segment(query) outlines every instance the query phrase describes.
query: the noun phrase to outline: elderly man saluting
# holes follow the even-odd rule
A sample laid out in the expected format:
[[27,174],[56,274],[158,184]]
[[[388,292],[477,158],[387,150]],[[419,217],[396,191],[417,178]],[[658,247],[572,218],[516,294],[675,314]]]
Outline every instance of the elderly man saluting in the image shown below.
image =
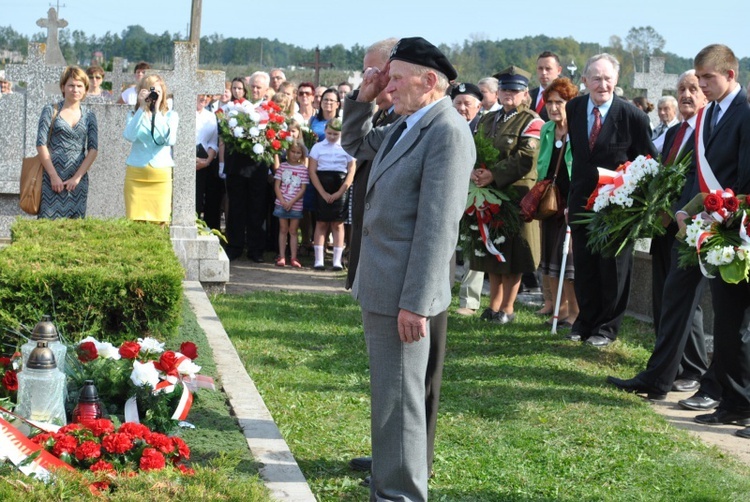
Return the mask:
[[[451,299],[449,266],[457,240],[459,221],[464,209],[470,174],[476,156],[472,136],[464,121],[453,109],[445,93],[450,81],[457,77],[456,71],[439,49],[421,37],[401,39],[393,49],[388,67],[383,72],[369,67],[356,99],[346,98],[342,140],[344,149],[359,160],[373,159],[365,200],[361,254],[352,294],[360,302],[370,365],[373,469],[370,500],[383,501],[427,501],[427,479],[425,397],[424,383],[431,340],[427,320],[446,309]],[[399,119],[389,126],[372,128],[373,100],[384,89],[391,94]]]

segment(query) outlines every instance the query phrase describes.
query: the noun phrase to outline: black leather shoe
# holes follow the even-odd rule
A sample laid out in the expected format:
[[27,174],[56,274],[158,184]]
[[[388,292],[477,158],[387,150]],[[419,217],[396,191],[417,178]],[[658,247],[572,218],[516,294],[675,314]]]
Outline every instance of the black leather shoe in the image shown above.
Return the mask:
[[689,398],[678,401],[678,405],[685,409],[697,411],[707,411],[715,408],[719,405],[720,401],[712,398],[703,392],[700,391]]
[[750,425],[750,412],[735,412],[727,410],[718,409],[713,413],[709,414],[699,415],[694,418],[695,422],[706,425],[734,424],[745,425]]
[[362,480],[361,480],[359,484],[364,487],[369,488],[371,483],[371,476],[369,475]]
[[482,313],[480,317],[481,320],[486,321],[492,321],[496,318],[499,313],[492,310],[488,307]]
[[612,376],[608,376],[606,381],[621,390],[632,393],[641,394],[647,394],[648,399],[653,400],[662,400],[666,399],[666,393],[648,385],[636,377],[631,379],[624,380]]
[[349,465],[350,468],[357,471],[368,472],[371,470],[372,462],[372,457],[357,457],[350,460]]
[[592,335],[586,339],[584,343],[596,347],[600,348],[605,347],[613,343],[613,340],[604,336],[600,335]]
[[578,331],[574,330],[570,332],[564,337],[568,340],[575,342],[580,342],[582,338],[581,333]]
[[698,380],[688,379],[678,379],[674,381],[672,387],[672,391],[679,392],[694,392],[698,390],[700,386],[700,382]]
[[735,431],[735,435],[747,439],[750,439],[750,427],[747,427],[747,428]]

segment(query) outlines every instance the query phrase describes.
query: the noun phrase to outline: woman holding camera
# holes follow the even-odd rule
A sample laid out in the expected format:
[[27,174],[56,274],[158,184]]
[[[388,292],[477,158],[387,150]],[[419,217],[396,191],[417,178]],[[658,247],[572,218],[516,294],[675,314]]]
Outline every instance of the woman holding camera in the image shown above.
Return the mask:
[[127,168],[124,187],[126,215],[130,220],[157,222],[164,224],[170,222],[172,194],[172,167],[175,165],[170,151],[177,141],[178,117],[176,112],[168,110],[166,85],[159,75],[150,75],[142,79],[138,85],[136,111],[130,115],[123,137],[133,144],[127,160]]

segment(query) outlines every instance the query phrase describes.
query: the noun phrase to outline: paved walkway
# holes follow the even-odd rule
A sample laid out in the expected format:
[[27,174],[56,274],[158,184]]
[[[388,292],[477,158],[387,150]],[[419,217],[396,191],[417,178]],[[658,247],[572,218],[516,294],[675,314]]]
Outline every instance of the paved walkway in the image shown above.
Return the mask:
[[[230,280],[226,286],[226,294],[242,294],[254,291],[289,291],[339,294],[348,293],[344,288],[345,272],[315,271],[308,267],[301,269],[294,269],[290,267],[279,268],[272,263],[257,264],[243,258],[232,262],[230,270]],[[750,441],[739,438],[733,434],[739,428],[735,426],[703,426],[694,422],[693,417],[698,413],[680,409],[676,402],[690,395],[682,393],[669,393],[667,400],[653,403],[654,410],[663,415],[675,427],[688,431],[709,445],[713,445],[750,465]],[[266,457],[255,456],[268,467],[267,460],[275,456],[272,450],[283,443],[282,451],[278,454],[284,459],[281,463],[285,468],[290,460],[287,456],[288,449],[280,434],[269,440],[276,443],[275,447],[264,443],[266,432],[248,431],[247,426],[259,420],[262,431],[271,426],[272,419],[261,399],[258,395],[252,399],[257,401],[248,408],[250,415],[261,409],[261,419],[254,418],[240,419],[241,424],[248,438],[248,442],[254,454],[259,453]],[[274,494],[284,500],[309,500],[303,490],[297,495],[289,495],[289,491],[300,489],[298,477],[287,479],[292,484],[276,483]],[[224,332],[212,308],[206,317],[213,322],[212,329]],[[222,346],[221,350],[229,352],[228,357],[237,358],[236,352],[224,345],[230,343],[228,339],[221,342]],[[540,300],[533,295],[519,295],[519,300],[532,303]],[[221,379],[225,382],[233,382],[236,376],[229,376]],[[246,393],[248,388],[242,383],[242,392]],[[252,383],[253,394],[258,393]],[[278,432],[274,424],[271,428]],[[235,403],[230,396],[234,408]],[[244,416],[239,412],[238,417]]]

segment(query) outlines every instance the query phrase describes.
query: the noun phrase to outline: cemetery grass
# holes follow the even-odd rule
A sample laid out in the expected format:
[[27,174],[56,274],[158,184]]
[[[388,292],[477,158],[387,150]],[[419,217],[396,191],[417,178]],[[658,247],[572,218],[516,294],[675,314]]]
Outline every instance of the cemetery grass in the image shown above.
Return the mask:
[[[258,467],[249,450],[245,439],[235,419],[231,414],[219,381],[217,381],[217,391],[198,390],[188,420],[196,429],[180,429],[175,434],[183,438],[192,450],[189,464],[196,472],[195,476],[184,476],[172,469],[150,473],[143,473],[131,478],[119,477],[111,482],[112,490],[106,497],[93,496],[87,486],[92,481],[77,473],[73,475],[62,474],[52,483],[46,484],[30,479],[9,466],[0,464],[0,501],[27,500],[102,500],[123,501],[168,500],[192,502],[198,500],[228,500],[258,502],[271,500],[265,487],[258,475]],[[184,341],[192,341],[197,345],[199,357],[195,362],[202,367],[201,374],[216,377],[216,368],[210,346],[188,303],[185,299],[182,308],[182,322],[177,337],[169,341],[168,347],[178,347]]]
[[[643,398],[616,390],[604,382],[608,374],[629,377],[644,367],[654,342],[650,325],[627,319],[619,342],[602,350],[566,341],[562,335],[554,335],[529,308],[519,308],[515,324],[499,326],[452,314],[449,318],[448,351],[444,371],[433,478],[430,482],[430,500],[461,501],[718,500],[746,500],[750,495],[750,468],[668,424]],[[368,490],[358,485],[365,474],[350,470],[346,464],[352,457],[369,455],[369,391],[367,359],[358,305],[347,295],[304,294],[260,292],[242,296],[215,296],[211,301],[318,500],[366,500]]]

